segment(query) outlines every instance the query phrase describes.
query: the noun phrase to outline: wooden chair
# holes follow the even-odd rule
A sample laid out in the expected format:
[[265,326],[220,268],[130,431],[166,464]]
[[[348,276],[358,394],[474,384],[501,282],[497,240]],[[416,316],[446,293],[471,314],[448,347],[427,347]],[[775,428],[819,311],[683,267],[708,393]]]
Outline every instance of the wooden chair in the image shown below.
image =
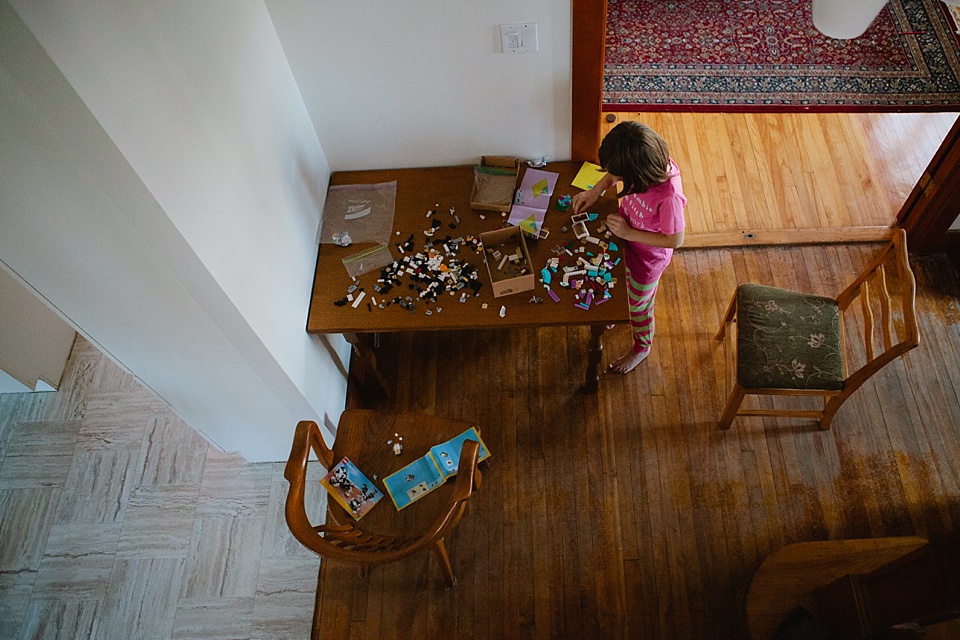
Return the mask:
[[[305,501],[306,478],[310,452],[314,452],[323,466],[328,469],[345,456],[355,462],[368,477],[378,469],[396,470],[426,453],[430,446],[446,441],[472,426],[467,422],[417,414],[348,409],[341,416],[333,449],[326,446],[316,422],[304,421],[297,424],[292,449],[283,474],[290,485],[285,507],[286,520],[290,530],[299,542],[324,558],[360,564],[364,575],[369,566],[396,561],[431,547],[450,586],[456,582],[443,540],[458,523],[476,487],[480,485],[481,476],[477,466],[479,443],[469,440],[463,444],[456,478],[398,513],[388,494],[357,522],[331,498],[328,503],[326,524],[314,525],[308,517]],[[397,433],[405,435],[403,457],[397,458],[385,442]]]
[[[735,382],[719,424],[720,429],[728,430],[736,416],[786,416],[818,419],[821,430],[827,430],[839,407],[868,379],[893,359],[918,346],[919,334],[915,305],[916,283],[908,260],[905,231],[897,229],[892,240],[858,278],[834,299],[755,284],[738,285],[716,338],[724,341],[728,322],[737,324],[734,354]],[[819,396],[823,398],[823,410],[762,409],[741,407],[746,395]],[[863,363],[855,369],[850,363],[855,361]],[[862,346],[862,350],[849,348],[855,345]],[[879,326],[874,315],[879,312]],[[859,340],[846,344],[858,335]]]

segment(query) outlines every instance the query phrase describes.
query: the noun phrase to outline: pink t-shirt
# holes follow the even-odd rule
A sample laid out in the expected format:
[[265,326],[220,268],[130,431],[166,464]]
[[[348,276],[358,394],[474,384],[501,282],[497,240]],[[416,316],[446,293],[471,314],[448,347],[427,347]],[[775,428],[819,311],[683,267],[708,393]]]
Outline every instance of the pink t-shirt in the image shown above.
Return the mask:
[[[626,195],[620,199],[619,214],[635,229],[670,235],[681,232],[685,225],[683,211],[687,201],[683,194],[679,169],[674,161],[670,158],[669,176],[667,180],[652,187],[645,192]],[[651,284],[657,281],[670,261],[673,253],[673,249],[656,247],[637,242],[627,242],[625,249],[626,264],[632,279],[641,284]]]

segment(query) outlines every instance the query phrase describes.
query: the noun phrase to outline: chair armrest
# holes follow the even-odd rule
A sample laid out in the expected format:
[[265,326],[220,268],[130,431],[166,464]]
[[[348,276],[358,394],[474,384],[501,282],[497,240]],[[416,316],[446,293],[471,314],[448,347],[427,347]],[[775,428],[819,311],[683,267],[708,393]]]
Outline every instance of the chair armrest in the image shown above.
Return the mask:
[[431,542],[444,537],[458,522],[464,512],[467,501],[471,498],[475,485],[479,486],[480,472],[478,468],[479,442],[471,440],[465,440],[462,446],[452,500],[446,512],[438,518],[423,539]]
[[311,449],[316,453],[322,465],[328,470],[333,464],[333,453],[324,441],[317,424],[312,421],[300,421],[296,428],[290,455],[285,467],[284,476],[290,485],[285,507],[285,514],[288,527],[296,539],[309,548],[315,551],[316,539],[320,538],[306,512],[305,501],[305,488],[307,471]]

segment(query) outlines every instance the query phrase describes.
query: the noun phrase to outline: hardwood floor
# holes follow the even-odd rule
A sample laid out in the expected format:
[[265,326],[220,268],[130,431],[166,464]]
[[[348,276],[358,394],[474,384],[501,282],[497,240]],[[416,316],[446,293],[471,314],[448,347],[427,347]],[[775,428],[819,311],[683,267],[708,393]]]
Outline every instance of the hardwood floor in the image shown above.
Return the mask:
[[[750,280],[826,294],[834,292],[869,260],[875,244],[717,250],[679,252],[661,283],[654,350],[647,362],[627,376],[605,375],[596,397],[577,394],[585,360],[586,328],[382,335],[378,356],[397,395],[379,406],[428,412],[477,421],[493,454],[481,488],[452,538],[450,549],[459,585],[445,591],[437,564],[427,554],[372,570],[364,580],[353,566],[324,562],[318,594],[321,638],[744,638],[744,599],[750,576],[770,552],[798,541],[940,533],[956,530],[960,522],[960,284],[948,263],[941,257],[914,259],[920,287],[921,346],[877,375],[843,405],[830,432],[820,432],[812,422],[775,418],[739,418],[728,433],[715,427],[725,398],[723,349],[713,338],[735,283]],[[608,360],[629,347],[628,328],[618,326],[607,341]]]
[[[282,518],[287,486],[280,464],[250,464],[237,455],[216,450],[157,399],[85,341],[79,338],[69,361],[62,386],[57,393],[0,394],[0,639],[50,639],[297,638],[308,637],[319,560],[293,539]],[[325,509],[325,495],[317,487],[314,492],[317,514]]]
[[[687,247],[754,244],[741,236],[746,232],[772,237],[777,244],[783,236],[771,231],[803,229],[808,240],[858,238],[871,228],[889,227],[955,120],[958,113],[858,114],[797,113],[791,114],[646,112],[612,114],[618,118],[612,123],[603,122],[602,134],[623,120],[640,120],[662,134],[683,174],[684,189],[687,196]],[[796,233],[786,236],[795,242]]]

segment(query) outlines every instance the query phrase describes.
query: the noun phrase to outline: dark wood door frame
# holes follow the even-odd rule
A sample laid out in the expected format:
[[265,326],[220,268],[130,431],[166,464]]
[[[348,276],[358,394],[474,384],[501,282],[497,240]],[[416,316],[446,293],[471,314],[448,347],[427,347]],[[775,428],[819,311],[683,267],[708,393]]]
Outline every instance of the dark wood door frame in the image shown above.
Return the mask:
[[596,161],[597,150],[600,142],[605,38],[607,10],[607,0],[572,0],[572,122],[571,159],[575,161]]
[[909,245],[912,251],[923,253],[950,253],[956,265],[960,252],[960,233],[948,231],[960,212],[960,118],[958,118],[904,204],[897,217],[898,223],[907,231]]

